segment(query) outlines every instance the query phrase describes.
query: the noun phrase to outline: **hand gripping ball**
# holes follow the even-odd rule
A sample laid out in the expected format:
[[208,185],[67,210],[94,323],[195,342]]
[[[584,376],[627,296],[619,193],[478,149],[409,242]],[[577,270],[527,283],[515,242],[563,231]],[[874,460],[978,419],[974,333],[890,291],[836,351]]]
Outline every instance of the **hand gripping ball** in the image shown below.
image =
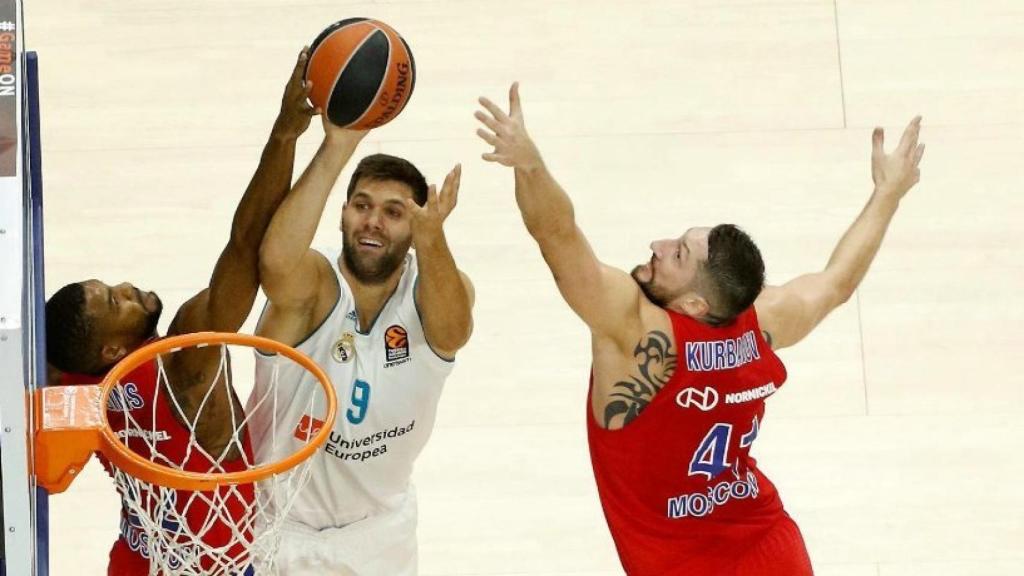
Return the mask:
[[311,103],[325,112],[332,123],[342,127],[361,130],[379,127],[394,119],[404,108],[412,93],[415,82],[415,65],[411,49],[403,38],[392,28],[383,22],[366,18],[349,18],[335,23],[320,33],[311,46],[304,78],[313,84],[310,96]]

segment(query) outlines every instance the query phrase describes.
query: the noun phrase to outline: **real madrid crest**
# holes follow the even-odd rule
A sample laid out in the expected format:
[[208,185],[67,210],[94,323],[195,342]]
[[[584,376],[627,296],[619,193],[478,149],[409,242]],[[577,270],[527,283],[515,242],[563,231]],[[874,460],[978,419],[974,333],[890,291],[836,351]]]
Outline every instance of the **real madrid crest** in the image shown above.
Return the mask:
[[335,341],[332,347],[332,356],[336,362],[346,363],[352,360],[355,355],[355,346],[354,342],[355,336],[350,332],[345,332],[339,339]]

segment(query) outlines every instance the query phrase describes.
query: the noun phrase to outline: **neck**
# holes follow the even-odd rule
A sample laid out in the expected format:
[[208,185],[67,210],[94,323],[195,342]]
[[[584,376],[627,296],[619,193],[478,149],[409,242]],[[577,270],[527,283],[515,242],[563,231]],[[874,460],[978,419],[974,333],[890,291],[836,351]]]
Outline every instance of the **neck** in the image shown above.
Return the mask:
[[395,291],[405,269],[405,264],[398,267],[381,283],[367,283],[360,281],[348,267],[343,256],[339,254],[338,261],[339,269],[352,291],[356,309],[359,319],[359,327],[360,331],[368,330],[387,301]]

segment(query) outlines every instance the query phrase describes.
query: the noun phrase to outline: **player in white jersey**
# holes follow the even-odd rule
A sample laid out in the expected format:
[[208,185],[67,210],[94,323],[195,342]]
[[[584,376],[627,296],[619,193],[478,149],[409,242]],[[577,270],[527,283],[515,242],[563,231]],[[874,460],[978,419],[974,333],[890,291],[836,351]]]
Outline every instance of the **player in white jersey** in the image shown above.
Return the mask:
[[[473,288],[468,278],[458,270],[446,242],[442,224],[456,204],[461,168],[457,165],[447,176],[439,194],[410,162],[378,153],[362,160],[351,177],[341,221],[343,249],[319,251],[310,247],[331,189],[365,132],[343,130],[324,121],[325,141],[272,220],[260,250],[260,278],[269,301],[256,332],[295,347],[312,357],[330,375],[343,407],[326,444],[314,460],[311,480],[291,510],[277,562],[282,574],[398,576],[417,574],[416,503],[410,478],[414,462],[431,433],[438,399],[457,352],[468,340],[472,327]],[[269,439],[271,426],[253,424],[251,428],[257,458],[276,458],[293,451],[309,429],[323,425],[306,414],[307,405],[277,398],[277,436]],[[279,373],[282,389],[315,385],[306,373]],[[257,355],[257,386],[266,382],[274,366],[267,357]]]

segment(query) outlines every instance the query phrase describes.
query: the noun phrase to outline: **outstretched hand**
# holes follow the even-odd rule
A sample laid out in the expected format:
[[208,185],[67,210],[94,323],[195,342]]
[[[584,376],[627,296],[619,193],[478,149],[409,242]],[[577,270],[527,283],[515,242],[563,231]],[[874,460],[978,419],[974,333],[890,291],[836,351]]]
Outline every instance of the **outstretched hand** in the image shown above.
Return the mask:
[[302,48],[299,54],[291,75],[286,86],[279,115],[275,127],[284,136],[295,138],[304,133],[310,124],[311,118],[318,113],[309,103],[308,98],[313,83],[302,81],[309,55],[309,46]]
[[884,129],[875,127],[872,137],[872,175],[876,190],[880,193],[891,196],[898,201],[920,180],[919,164],[926,146],[918,141],[920,131],[921,117],[917,116],[907,126],[896,149],[887,155],[884,150]]
[[486,97],[480,97],[479,102],[488,112],[478,111],[473,115],[489,130],[480,128],[476,131],[477,135],[488,144],[494,147],[494,152],[482,154],[484,160],[527,171],[540,167],[543,163],[539,151],[526,131],[518,89],[518,82],[512,84],[509,93],[509,110],[507,114]]
[[412,231],[414,246],[443,234],[443,223],[456,206],[461,179],[461,164],[457,164],[446,176],[439,195],[435,185],[429,185],[426,203],[422,206],[418,206],[413,199],[406,199],[406,206],[412,216]]

